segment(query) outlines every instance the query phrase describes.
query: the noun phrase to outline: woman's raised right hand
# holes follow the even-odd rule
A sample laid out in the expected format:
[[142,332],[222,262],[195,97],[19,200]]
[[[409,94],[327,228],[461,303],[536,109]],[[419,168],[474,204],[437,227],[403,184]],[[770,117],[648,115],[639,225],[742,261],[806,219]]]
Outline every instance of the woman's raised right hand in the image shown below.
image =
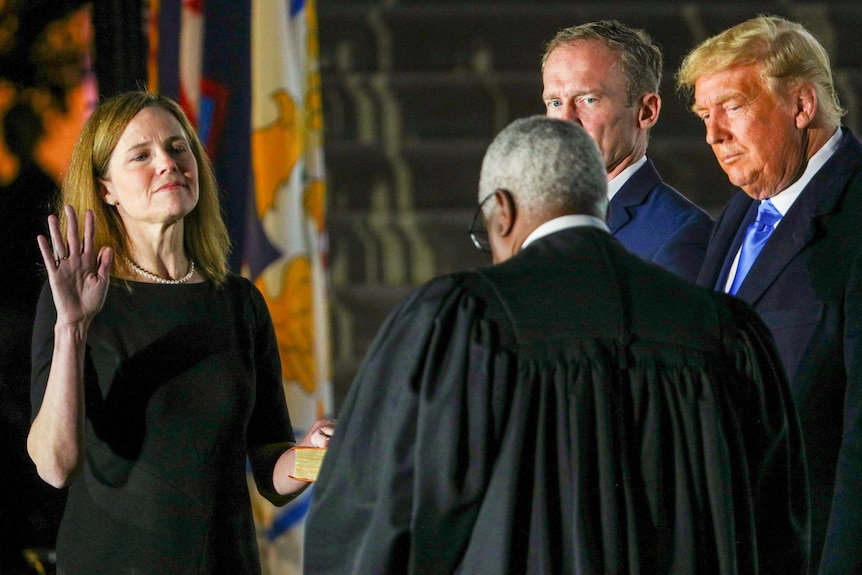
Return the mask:
[[83,324],[86,328],[90,321],[101,309],[104,303],[110,279],[110,271],[113,258],[111,247],[102,247],[97,254],[94,253],[95,217],[92,211],[88,210],[85,215],[83,245],[78,234],[78,222],[74,209],[70,206],[66,206],[67,230],[65,241],[62,235],[57,217],[52,215],[47,218],[51,240],[40,234],[37,239],[46,268],[56,310],[58,324]]

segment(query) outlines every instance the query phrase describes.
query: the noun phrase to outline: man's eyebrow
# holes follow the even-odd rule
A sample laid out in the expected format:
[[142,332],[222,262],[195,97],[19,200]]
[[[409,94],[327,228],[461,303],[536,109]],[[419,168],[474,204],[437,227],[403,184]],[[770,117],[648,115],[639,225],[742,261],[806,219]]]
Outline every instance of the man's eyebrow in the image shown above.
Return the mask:
[[[587,95],[591,95],[597,97],[603,97],[612,92],[605,90],[594,89],[591,88],[581,89],[569,95],[573,98],[581,97]],[[554,92],[543,93],[543,99],[554,98],[559,98],[561,97]]]
[[710,98],[707,105],[701,105],[695,102],[691,107],[692,112],[696,113],[706,109],[711,106],[721,105],[734,98],[742,96],[741,92],[735,91],[718,95]]

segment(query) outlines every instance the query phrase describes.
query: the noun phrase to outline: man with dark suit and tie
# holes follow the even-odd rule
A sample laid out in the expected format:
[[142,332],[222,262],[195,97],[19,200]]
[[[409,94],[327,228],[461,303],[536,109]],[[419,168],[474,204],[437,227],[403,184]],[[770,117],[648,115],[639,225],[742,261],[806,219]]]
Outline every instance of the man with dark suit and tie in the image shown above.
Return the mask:
[[561,30],[547,45],[542,59],[543,93],[547,116],[572,121],[584,127],[599,145],[607,171],[609,201],[607,223],[612,234],[630,251],[694,283],[702,264],[713,223],[709,215],[673,188],[663,182],[653,163],[646,157],[649,129],[657,123],[661,107],[660,86],[662,71],[662,54],[646,32],[609,20],[589,23]]
[[812,565],[822,574],[862,573],[862,144],[839,120],[844,113],[834,89],[828,56],[821,44],[802,26],[777,17],[763,16],[746,21],[704,41],[685,58],[677,77],[679,88],[693,93],[693,111],[704,121],[707,142],[732,183],[743,190],[730,199],[717,222],[697,283],[734,294],[753,305],[772,332],[791,383],[801,419],[810,473]]
[[491,253],[495,265],[436,278],[413,291],[385,321],[349,390],[313,494],[305,535],[304,570],[315,575],[382,574],[682,573],[803,575],[808,569],[806,472],[798,419],[788,383],[766,327],[745,302],[696,286],[630,253],[609,234],[605,223],[606,175],[599,150],[587,132],[571,122],[536,116],[514,121],[493,140],[482,162],[473,243]]

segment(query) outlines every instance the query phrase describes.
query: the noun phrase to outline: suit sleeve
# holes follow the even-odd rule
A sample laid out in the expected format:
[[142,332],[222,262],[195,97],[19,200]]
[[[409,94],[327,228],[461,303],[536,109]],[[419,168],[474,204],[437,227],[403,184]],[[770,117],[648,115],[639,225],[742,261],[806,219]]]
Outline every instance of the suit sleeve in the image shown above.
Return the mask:
[[697,279],[705,257],[712,228],[712,220],[705,214],[697,212],[680,226],[677,231],[670,235],[658,251],[653,261],[657,264],[694,284]]
[[821,575],[830,574],[862,573],[862,502],[862,421],[862,253],[853,264],[845,298],[844,357],[846,380],[842,441],[836,468],[836,478],[829,524],[819,572]]

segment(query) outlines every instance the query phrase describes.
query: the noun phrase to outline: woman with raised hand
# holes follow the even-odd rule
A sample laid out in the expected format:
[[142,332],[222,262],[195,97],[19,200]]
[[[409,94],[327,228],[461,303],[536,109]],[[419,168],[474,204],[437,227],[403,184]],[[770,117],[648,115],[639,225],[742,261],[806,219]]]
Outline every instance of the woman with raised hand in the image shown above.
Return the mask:
[[[272,323],[263,297],[250,281],[227,270],[229,237],[222,219],[215,177],[202,145],[181,108],[166,96],[131,91],[101,102],[82,130],[63,186],[61,214],[49,217],[50,238],[38,238],[49,278],[40,298],[34,330],[32,399],[34,416],[27,447],[41,477],[56,488],[69,487],[69,496],[57,543],[59,573],[258,573],[260,568],[246,478],[246,461],[250,462],[258,490],[274,504],[284,504],[309,484],[293,479],[295,442],[282,388],[280,362]],[[299,445],[326,446],[335,423],[324,418],[316,423]],[[79,234],[78,216],[83,216],[83,235]]]

